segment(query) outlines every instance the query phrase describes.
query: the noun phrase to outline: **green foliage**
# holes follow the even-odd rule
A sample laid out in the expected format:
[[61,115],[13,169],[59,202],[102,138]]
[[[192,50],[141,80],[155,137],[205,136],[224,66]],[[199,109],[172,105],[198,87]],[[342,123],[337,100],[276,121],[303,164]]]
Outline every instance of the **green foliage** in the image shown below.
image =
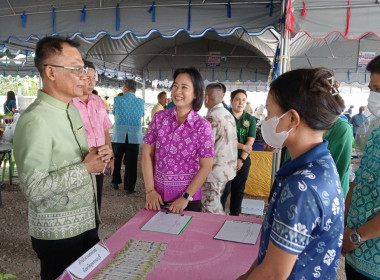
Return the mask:
[[151,121],[149,116],[147,116],[146,121],[145,121],[147,126],[149,126],[149,125]]
[[0,280],[8,279],[12,278],[16,278],[16,276],[12,274],[0,274]]
[[34,77],[25,76],[27,77],[13,76],[6,76],[0,75],[0,95],[6,95],[8,91],[13,90],[17,96],[19,86],[23,87],[22,88],[22,95],[25,96],[36,96],[37,94],[39,82],[38,77],[34,76]]

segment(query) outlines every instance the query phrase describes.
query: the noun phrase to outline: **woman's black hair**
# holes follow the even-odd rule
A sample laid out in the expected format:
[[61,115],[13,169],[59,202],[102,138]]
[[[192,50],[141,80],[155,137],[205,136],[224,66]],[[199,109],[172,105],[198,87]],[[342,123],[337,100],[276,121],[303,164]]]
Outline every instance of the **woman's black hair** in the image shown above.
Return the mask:
[[344,111],[344,102],[339,93],[337,84],[334,80],[334,75],[333,71],[326,68],[315,68],[313,69],[298,69],[284,73],[271,83],[270,93],[283,111],[286,112],[292,109],[296,110],[302,120],[311,128],[317,130],[328,130],[333,127],[338,117]]
[[201,109],[204,102],[204,84],[203,79],[201,75],[197,69],[193,67],[190,67],[186,68],[182,68],[176,69],[173,75],[173,81],[176,81],[175,80],[179,74],[188,74],[191,78],[192,83],[194,90],[194,94],[195,98],[192,105],[193,110],[197,112]]
[[12,91],[8,91],[7,94],[7,99],[5,103],[6,107],[8,105],[11,100],[16,100],[15,95],[16,94]]

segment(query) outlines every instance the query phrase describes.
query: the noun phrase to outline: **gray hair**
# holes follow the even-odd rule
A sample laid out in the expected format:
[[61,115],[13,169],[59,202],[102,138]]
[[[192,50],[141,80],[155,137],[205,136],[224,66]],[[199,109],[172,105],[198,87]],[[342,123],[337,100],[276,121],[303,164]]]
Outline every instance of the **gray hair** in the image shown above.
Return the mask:
[[130,91],[135,92],[137,87],[137,85],[136,81],[135,81],[131,79],[127,79],[124,84],[124,87],[128,89]]

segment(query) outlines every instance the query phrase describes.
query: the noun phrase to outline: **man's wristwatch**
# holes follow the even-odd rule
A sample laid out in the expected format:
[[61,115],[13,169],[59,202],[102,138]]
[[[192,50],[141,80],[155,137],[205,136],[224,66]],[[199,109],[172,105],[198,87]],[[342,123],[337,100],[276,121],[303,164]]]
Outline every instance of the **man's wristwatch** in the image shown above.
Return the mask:
[[193,197],[191,196],[186,192],[184,192],[182,196],[184,198],[188,200],[189,201],[193,201]]
[[240,155],[239,158],[242,162],[244,164],[246,160],[247,159],[243,159]]
[[360,234],[358,233],[356,229],[354,230],[350,233],[349,238],[351,242],[352,243],[356,245],[359,245],[365,243],[362,240],[362,238]]

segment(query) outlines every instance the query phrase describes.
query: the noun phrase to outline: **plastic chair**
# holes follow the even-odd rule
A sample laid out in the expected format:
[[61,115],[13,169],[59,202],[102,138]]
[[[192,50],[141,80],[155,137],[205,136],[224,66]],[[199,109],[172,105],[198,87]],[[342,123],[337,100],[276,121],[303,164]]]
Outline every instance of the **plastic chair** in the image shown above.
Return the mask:
[[[14,173],[15,161],[13,155],[13,149],[11,155],[10,167],[9,178],[11,184],[12,182],[12,178]],[[2,184],[4,181],[6,168],[6,164],[8,160],[9,162],[9,153],[6,153],[5,155],[4,153],[3,164],[2,178],[1,180]]]

